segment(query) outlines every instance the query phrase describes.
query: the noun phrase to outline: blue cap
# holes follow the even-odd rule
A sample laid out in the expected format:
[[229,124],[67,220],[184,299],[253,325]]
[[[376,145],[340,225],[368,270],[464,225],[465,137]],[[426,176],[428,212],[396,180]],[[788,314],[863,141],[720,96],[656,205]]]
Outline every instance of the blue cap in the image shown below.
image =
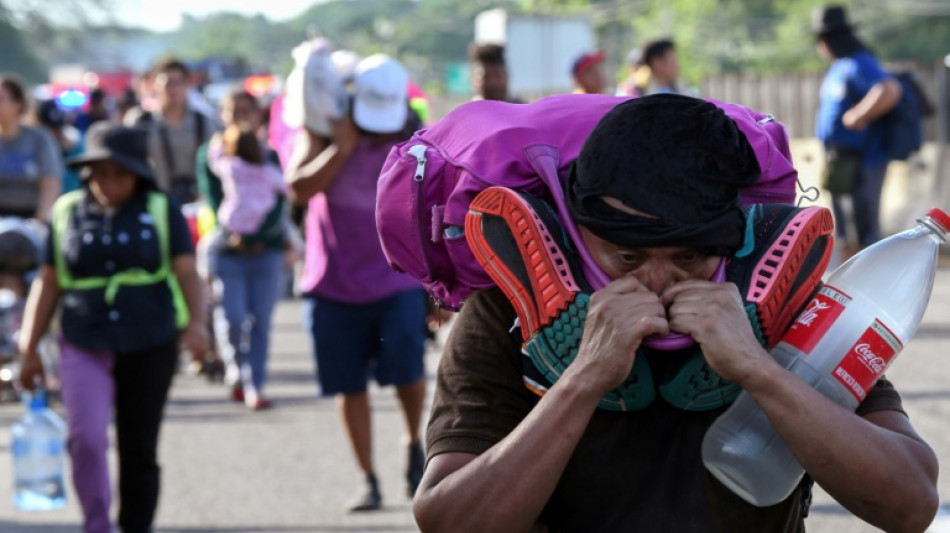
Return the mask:
[[30,411],[40,411],[46,409],[48,405],[44,389],[36,388],[33,393],[28,395],[28,407]]

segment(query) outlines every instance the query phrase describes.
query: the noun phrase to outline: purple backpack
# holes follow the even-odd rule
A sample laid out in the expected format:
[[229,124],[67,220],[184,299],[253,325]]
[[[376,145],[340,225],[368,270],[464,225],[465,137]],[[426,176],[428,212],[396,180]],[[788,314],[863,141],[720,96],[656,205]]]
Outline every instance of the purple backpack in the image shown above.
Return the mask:
[[[482,100],[461,105],[431,127],[416,132],[412,138],[392,148],[378,180],[376,219],[383,250],[392,267],[420,280],[435,300],[448,309],[457,310],[472,291],[495,285],[469,250],[463,230],[468,207],[477,194],[489,186],[503,186],[549,200],[555,207],[563,226],[577,246],[584,272],[596,289],[607,282],[585,249],[564,200],[563,189],[571,163],[577,158],[584,141],[603,115],[628,97],[568,94],[549,97],[528,105]],[[760,114],[738,105],[710,100],[734,120],[753,146],[763,172],[756,184],[741,191],[743,203],[794,203],[797,173],[791,162],[787,134],[783,125],[768,115]]]

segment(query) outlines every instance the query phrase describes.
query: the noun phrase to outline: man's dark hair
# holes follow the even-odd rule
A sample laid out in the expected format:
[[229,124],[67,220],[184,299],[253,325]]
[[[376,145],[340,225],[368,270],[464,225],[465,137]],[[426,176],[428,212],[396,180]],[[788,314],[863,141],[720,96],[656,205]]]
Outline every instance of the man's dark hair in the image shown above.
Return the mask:
[[93,105],[100,104],[105,100],[105,94],[103,90],[99,88],[94,88],[90,93],[90,101]]
[[121,106],[125,106],[130,107],[138,105],[138,98],[134,89],[127,87],[123,92],[117,103]]
[[673,41],[666,38],[649,41],[643,45],[641,55],[641,62],[649,67],[653,61],[662,57],[668,52],[675,49],[675,45]]
[[505,46],[493,43],[473,43],[469,46],[469,58],[471,62],[478,63],[496,65],[505,65]]
[[20,77],[11,73],[0,72],[0,88],[5,89],[9,94],[13,100],[20,104],[20,115],[23,116],[26,114],[29,103],[26,86]]
[[152,72],[153,76],[163,73],[167,73],[176,70],[183,74],[186,79],[190,78],[190,70],[184,62],[174,58],[168,58],[159,62],[153,67]]

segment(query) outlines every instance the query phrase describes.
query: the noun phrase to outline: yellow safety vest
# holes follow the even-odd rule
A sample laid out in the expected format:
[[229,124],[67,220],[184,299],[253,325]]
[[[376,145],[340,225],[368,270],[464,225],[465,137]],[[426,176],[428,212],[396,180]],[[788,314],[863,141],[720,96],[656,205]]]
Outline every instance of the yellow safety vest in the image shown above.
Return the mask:
[[169,248],[168,199],[163,193],[148,192],[147,203],[147,210],[154,222],[159,241],[161,257],[161,263],[157,270],[150,272],[138,267],[128,269],[106,277],[98,277],[74,278],[66,265],[62,249],[62,245],[72,209],[85,194],[85,190],[77,190],[65,194],[56,200],[52,209],[52,224],[53,252],[58,282],[61,289],[68,290],[88,290],[105,288],[105,300],[110,306],[114,303],[116,295],[121,286],[141,286],[167,281],[172,294],[176,315],[176,325],[180,330],[187,325],[189,318],[188,308],[181,289],[171,268]]

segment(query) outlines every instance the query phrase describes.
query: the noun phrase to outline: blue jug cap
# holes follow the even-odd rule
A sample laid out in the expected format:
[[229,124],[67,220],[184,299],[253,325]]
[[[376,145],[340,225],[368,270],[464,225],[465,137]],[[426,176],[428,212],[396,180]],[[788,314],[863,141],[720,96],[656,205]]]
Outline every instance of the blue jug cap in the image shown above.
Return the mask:
[[45,392],[41,389],[37,389],[31,394],[29,399],[28,406],[31,411],[39,411],[47,408],[47,404]]

